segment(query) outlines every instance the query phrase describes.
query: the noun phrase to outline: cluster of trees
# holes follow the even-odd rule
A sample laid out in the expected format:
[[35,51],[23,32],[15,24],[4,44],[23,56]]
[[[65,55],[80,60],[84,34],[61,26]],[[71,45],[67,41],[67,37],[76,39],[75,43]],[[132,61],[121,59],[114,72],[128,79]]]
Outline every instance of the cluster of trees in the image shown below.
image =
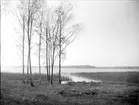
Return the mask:
[[[59,65],[59,83],[61,83],[61,63],[62,59],[66,56],[65,50],[68,45],[74,40],[80,29],[78,24],[74,24],[72,20],[72,12],[73,6],[69,3],[62,3],[56,7],[50,8],[45,0],[20,0],[20,4],[18,6],[18,12],[17,14],[18,20],[20,27],[20,36],[21,40],[19,44],[21,49],[22,57],[23,80],[23,82],[27,82],[31,84],[31,86],[33,86],[32,73],[32,69],[31,54],[33,42],[33,37],[37,36],[37,39],[35,39],[36,46],[38,52],[37,56],[38,56],[39,73],[41,77],[41,60],[45,60],[45,65],[47,73],[47,81],[49,81],[52,85],[53,83],[53,73],[54,67],[56,60],[58,61]],[[27,53],[27,70],[25,74],[25,71],[25,53]],[[45,55],[42,59],[41,55]]]

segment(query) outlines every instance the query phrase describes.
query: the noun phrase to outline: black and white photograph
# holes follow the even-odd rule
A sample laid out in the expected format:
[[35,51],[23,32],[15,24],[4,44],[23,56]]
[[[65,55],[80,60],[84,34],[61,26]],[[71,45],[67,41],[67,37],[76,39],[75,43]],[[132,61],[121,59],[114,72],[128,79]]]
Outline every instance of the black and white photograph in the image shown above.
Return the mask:
[[0,88],[1,89],[0,96],[0,105],[139,105],[139,0],[0,0],[0,79],[1,83]]

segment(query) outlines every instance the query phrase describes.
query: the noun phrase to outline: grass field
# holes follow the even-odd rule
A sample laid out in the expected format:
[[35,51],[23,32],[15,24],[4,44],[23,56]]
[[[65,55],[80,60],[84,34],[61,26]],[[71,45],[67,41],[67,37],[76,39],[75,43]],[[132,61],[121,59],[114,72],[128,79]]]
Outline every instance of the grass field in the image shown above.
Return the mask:
[[[81,82],[75,83],[76,82],[71,82],[67,84],[58,84],[58,76],[54,75],[55,81],[53,85],[50,85],[46,80],[46,75],[42,75],[41,77],[42,77],[41,81],[42,82],[38,81],[39,76],[36,74],[33,75],[34,83],[34,87],[32,87],[28,84],[24,84],[22,83],[21,74],[1,73],[1,94],[0,101],[1,105],[138,105],[139,97],[139,87],[137,83],[131,84],[130,85],[124,82],[122,84],[120,83],[109,82],[95,83],[91,82],[89,83],[85,82]],[[68,78],[61,78],[64,80],[68,80]]]

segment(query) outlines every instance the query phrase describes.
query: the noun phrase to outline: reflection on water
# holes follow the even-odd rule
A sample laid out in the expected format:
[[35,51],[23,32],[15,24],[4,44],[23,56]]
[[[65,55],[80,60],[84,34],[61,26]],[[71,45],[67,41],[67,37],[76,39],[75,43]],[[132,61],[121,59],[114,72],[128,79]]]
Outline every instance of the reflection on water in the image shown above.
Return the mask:
[[[77,82],[84,82],[82,81],[89,82],[101,82],[101,80],[96,80],[90,79],[83,77],[75,75],[74,75],[67,73],[62,73],[62,77],[63,76],[70,78],[72,81]],[[63,82],[66,83],[66,82],[67,81]]]

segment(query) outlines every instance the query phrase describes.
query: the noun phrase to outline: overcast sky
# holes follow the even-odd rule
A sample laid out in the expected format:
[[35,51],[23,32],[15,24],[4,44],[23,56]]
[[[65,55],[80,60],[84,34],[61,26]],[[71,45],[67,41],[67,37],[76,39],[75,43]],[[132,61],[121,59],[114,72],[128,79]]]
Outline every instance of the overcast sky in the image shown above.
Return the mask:
[[[63,63],[63,65],[84,65],[107,66],[139,66],[139,2],[136,0],[126,0],[122,1],[118,0],[107,1],[105,0],[101,1],[81,0],[77,0],[77,1],[72,3],[75,5],[74,10],[74,20],[79,23],[81,23],[83,29],[82,30],[80,34],[77,38],[72,44],[68,46],[67,51],[67,55],[66,59]],[[15,34],[15,18],[13,14],[9,12],[5,14],[2,14],[1,19],[1,36],[2,50],[1,54],[2,56],[1,63],[2,61],[2,66],[9,66],[20,65],[21,60],[20,60],[18,55],[17,53],[18,51],[16,47]],[[10,10],[14,9],[16,5],[16,1],[12,1],[10,5]],[[36,57],[32,57],[32,61],[33,65],[37,65],[37,61]],[[54,0],[51,4],[56,5],[55,1]]]

